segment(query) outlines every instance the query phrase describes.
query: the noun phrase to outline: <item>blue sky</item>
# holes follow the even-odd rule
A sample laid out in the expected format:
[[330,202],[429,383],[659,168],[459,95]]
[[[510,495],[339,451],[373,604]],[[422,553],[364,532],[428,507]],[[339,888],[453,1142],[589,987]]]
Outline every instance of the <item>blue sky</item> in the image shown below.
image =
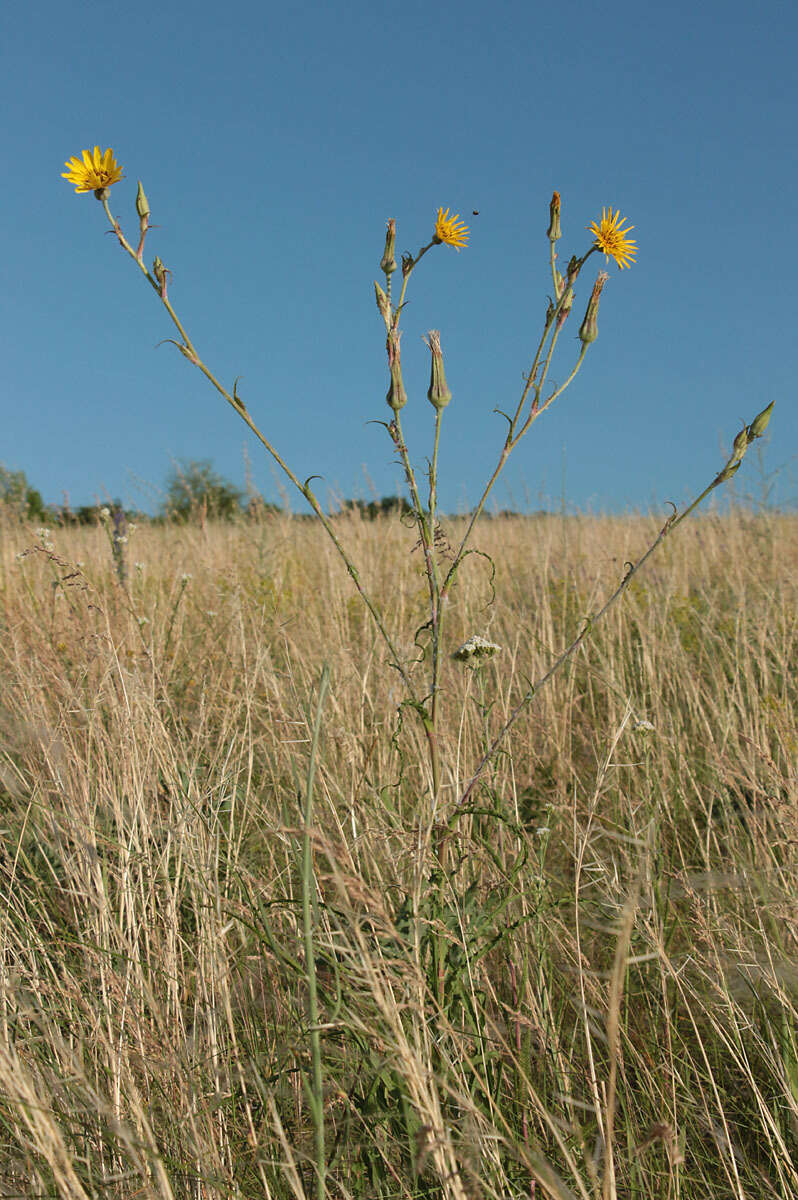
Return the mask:
[[[415,250],[428,239],[438,204],[459,212],[472,228],[467,250],[436,247],[414,273],[403,321],[403,364],[410,400],[403,414],[408,444],[420,465],[430,450],[427,329],[440,327],[452,400],[446,412],[441,453],[441,504],[452,511],[473,502],[496,461],[505,423],[491,410],[513,406],[541,326],[548,292],[548,202],[555,187],[563,200],[562,259],[590,245],[585,226],[611,204],[635,224],[638,264],[622,273],[612,264],[600,311],[600,334],[573,386],[537,424],[510,461],[497,504],[534,508],[566,497],[572,506],[619,510],[685,500],[711,479],[742,421],[778,400],[760,466],[751,452],[736,480],[738,491],[759,494],[764,474],[779,470],[775,498],[793,498],[798,431],[794,385],[798,76],[798,9],[794,3],[676,0],[668,4],[559,2],[278,4],[165,0],[157,5],[9,0],[3,7],[0,85],[5,163],[2,429],[0,463],[24,471],[50,502],[120,496],[131,505],[153,508],[174,459],[211,458],[219,472],[243,484],[245,447],[258,488],[277,500],[279,478],[246,428],[172,346],[156,344],[172,332],[157,299],[109,235],[101,206],[60,179],[65,159],[91,145],[112,146],[127,175],[112,191],[112,207],[133,237],[136,178],[143,180],[157,226],[146,246],[173,270],[170,296],[207,364],[229,384],[237,374],[246,406],[301,477],[315,472],[344,496],[395,493],[402,481],[380,420],[387,419],[384,332],[372,297],[388,217],[398,218],[398,249]],[[592,256],[554,366],[554,379],[563,379],[578,350],[576,334],[599,258]]]

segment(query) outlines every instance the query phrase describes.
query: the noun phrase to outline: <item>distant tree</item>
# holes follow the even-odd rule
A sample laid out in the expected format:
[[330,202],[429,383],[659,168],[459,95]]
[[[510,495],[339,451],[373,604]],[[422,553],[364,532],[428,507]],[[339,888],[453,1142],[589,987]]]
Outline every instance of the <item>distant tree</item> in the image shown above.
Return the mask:
[[214,470],[210,460],[190,460],[177,463],[167,481],[166,496],[163,506],[163,512],[166,517],[184,521],[209,518],[229,520],[241,513],[242,492]]
[[342,507],[343,512],[358,511],[364,519],[373,520],[380,516],[387,515],[404,515],[413,511],[410,505],[403,497],[393,495],[383,497],[379,500],[365,501],[358,499],[344,501]]
[[50,518],[39,491],[30,485],[23,471],[12,471],[0,463],[0,506],[12,511],[17,516],[23,519],[44,521]]

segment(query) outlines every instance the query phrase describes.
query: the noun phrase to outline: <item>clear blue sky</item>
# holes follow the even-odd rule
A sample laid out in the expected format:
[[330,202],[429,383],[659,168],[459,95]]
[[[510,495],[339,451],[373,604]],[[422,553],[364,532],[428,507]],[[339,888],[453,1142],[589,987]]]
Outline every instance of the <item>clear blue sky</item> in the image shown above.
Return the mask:
[[[402,417],[418,463],[429,452],[428,355],[420,336],[440,327],[453,400],[446,412],[441,458],[443,508],[471,503],[493,465],[506,425],[492,410],[512,406],[541,326],[548,290],[548,203],[554,187],[563,195],[562,259],[588,248],[587,224],[612,204],[636,226],[638,264],[621,272],[611,263],[595,344],[577,381],[514,453],[498,503],[536,507],[543,496],[559,501],[563,471],[569,504],[617,509],[683,500],[711,479],[740,424],[777,399],[763,461],[767,472],[794,461],[798,445],[795,397],[798,8],[792,0],[590,4],[586,0],[326,3],[177,0],[137,5],[110,0],[6,1],[1,17],[4,186],[3,388],[0,463],[23,470],[49,501],[88,502],[97,494],[152,508],[174,458],[211,458],[220,472],[242,484],[246,445],[258,487],[277,499],[275,473],[246,428],[173,347],[155,345],[173,332],[156,298],[110,235],[100,205],[60,179],[65,159],[90,145],[112,146],[127,176],[112,189],[112,207],[133,236],[136,178],[143,179],[157,226],[147,244],[173,271],[170,295],[206,362],[228,383],[241,374],[241,398],[300,476],[317,473],[344,495],[395,492],[402,480],[380,420],[387,419],[384,331],[372,297],[387,217],[398,218],[398,249],[415,250],[428,239],[438,204],[458,212],[472,228],[468,250],[436,247],[415,272],[404,318],[403,363],[410,401]],[[580,344],[574,340],[599,258],[592,256],[553,374],[562,380]],[[742,493],[762,483],[751,453],[736,480]],[[795,496],[794,477],[783,471],[777,496]]]

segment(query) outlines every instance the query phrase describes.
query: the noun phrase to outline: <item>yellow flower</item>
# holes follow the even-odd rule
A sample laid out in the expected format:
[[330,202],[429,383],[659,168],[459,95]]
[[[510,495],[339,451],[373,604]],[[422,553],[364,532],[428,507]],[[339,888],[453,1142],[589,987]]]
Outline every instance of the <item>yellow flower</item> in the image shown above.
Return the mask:
[[595,236],[595,246],[608,258],[612,256],[621,269],[634,263],[637,248],[635,240],[630,239],[628,235],[634,227],[622,228],[626,218],[621,218],[619,209],[614,215],[610,206],[609,210],[603,207],[601,221],[592,223],[587,229]]
[[469,231],[467,226],[459,220],[459,213],[449,218],[449,209],[438,208],[433,241],[438,244],[445,243],[458,249],[467,245]]
[[64,165],[69,169],[61,176],[76,185],[76,193],[84,193],[108,187],[123,177],[121,166],[116,163],[112,149],[108,148],[103,154],[98,146],[95,146],[92,154],[88,149],[82,152],[83,162],[73,156]]

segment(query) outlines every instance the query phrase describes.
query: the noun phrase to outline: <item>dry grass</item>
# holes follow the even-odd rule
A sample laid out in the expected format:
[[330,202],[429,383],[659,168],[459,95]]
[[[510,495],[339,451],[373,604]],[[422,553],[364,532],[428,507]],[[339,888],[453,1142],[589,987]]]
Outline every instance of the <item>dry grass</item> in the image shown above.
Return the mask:
[[[313,524],[280,518],[243,526],[141,527],[130,540],[130,595],[116,584],[103,530],[56,531],[54,557],[40,549],[17,561],[34,534],[11,526],[0,531],[0,796],[3,836],[0,852],[0,1196],[245,1198],[313,1195],[313,1129],[304,1088],[311,1075],[305,962],[301,929],[301,806],[321,664],[332,671],[316,774],[315,862],[328,1193],[345,1197],[636,1197],[669,1200],[789,1199],[798,1193],[798,1023],[796,1019],[796,597],[798,522],[789,516],[704,516],[679,532],[519,722],[468,807],[454,805],[489,736],[657,532],[648,518],[504,519],[484,523],[477,542],[497,566],[493,604],[488,561],[473,556],[462,569],[447,617],[450,649],[476,631],[505,646],[479,676],[448,663],[442,740],[447,805],[431,814],[423,738],[334,552]],[[425,617],[425,582],[412,534],[397,521],[345,519],[342,532],[409,660],[421,657],[412,636]],[[449,822],[447,873],[436,870],[434,823]]]

